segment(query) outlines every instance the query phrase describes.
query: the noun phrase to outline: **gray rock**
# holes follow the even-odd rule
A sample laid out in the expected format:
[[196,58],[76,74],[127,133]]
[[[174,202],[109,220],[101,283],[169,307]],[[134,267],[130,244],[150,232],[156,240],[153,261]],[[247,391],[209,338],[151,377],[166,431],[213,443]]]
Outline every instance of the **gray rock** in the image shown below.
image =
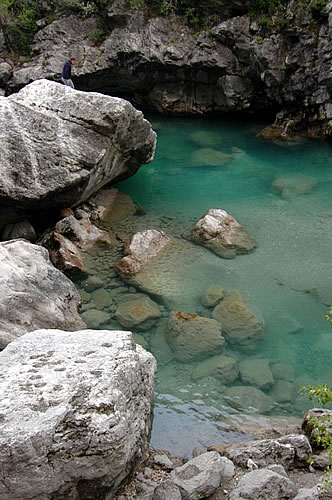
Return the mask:
[[170,480],[164,480],[163,482],[154,489],[152,499],[155,500],[182,500],[182,495],[180,489]]
[[322,498],[321,494],[321,490],[316,486],[315,486],[311,488],[301,488],[299,489],[297,494],[294,498],[293,500],[314,500]]
[[217,489],[221,482],[224,469],[226,466],[218,453],[213,451],[211,452],[204,453],[192,459],[182,466],[177,468],[169,474],[169,478],[180,490],[183,498],[190,500],[195,500],[197,497],[204,498],[212,494]]
[[243,443],[236,443],[225,448],[225,455],[237,465],[246,469],[250,458],[258,467],[265,467],[269,465],[277,464],[281,465],[287,470],[296,467],[307,467],[307,459],[311,456],[312,450],[308,439],[303,435],[287,435],[287,436],[275,439],[266,439],[254,441],[250,441]]
[[73,206],[83,202],[104,185],[131,176],[142,164],[152,160],[155,146],[155,134],[141,112],[137,111],[129,102],[100,94],[81,92],[48,80],[37,80],[8,98],[0,98],[0,110],[3,117],[0,147],[1,165],[0,197],[7,203],[23,208],[31,208]]
[[174,352],[174,357],[181,361],[189,361],[202,359],[222,351],[224,346],[225,341],[223,337],[220,324],[214,319],[202,317],[190,313],[172,311],[169,315],[167,333],[167,338],[170,345]]
[[2,87],[8,82],[11,77],[13,72],[13,68],[9,63],[5,62],[1,62],[0,65],[0,86]]
[[110,321],[110,314],[107,313],[98,309],[91,308],[81,314],[82,318],[89,328],[97,329],[106,324]]
[[1,464],[0,499],[22,499],[79,498],[87,495],[91,498],[97,498],[101,491],[113,496],[119,485],[135,467],[148,446],[151,404],[153,395],[153,382],[156,365],[153,356],[134,344],[130,332],[85,330],[76,332],[67,332],[56,330],[38,330],[29,333],[12,343],[0,354],[1,386],[1,424],[0,428]]
[[52,265],[49,259],[48,253],[45,248],[19,240],[12,240],[0,244],[0,345],[3,349],[8,343],[27,332],[40,328],[60,328],[66,330],[79,330],[86,326],[78,314],[78,307],[81,301],[80,297],[72,282]]
[[259,469],[248,473],[241,478],[238,484],[230,494],[230,500],[240,500],[244,499],[251,500],[284,500],[293,499],[297,493],[297,489],[295,485],[292,481],[277,473],[267,469]]
[[264,336],[264,320],[253,312],[246,303],[242,295],[239,291],[235,290],[227,293],[223,300],[215,307],[211,316],[221,323],[223,330],[223,334],[229,343],[239,348],[250,350],[256,349]]
[[208,248],[218,255],[225,258],[234,258],[237,254],[246,253],[254,249],[256,245],[254,240],[243,227],[236,220],[236,219],[225,211],[220,209],[210,209],[193,227],[190,232],[190,238],[195,242]]

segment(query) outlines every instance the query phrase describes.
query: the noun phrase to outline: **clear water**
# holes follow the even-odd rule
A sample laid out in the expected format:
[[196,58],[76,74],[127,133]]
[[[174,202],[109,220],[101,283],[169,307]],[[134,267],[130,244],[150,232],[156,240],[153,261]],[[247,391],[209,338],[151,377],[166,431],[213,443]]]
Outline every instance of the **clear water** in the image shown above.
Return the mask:
[[[251,307],[262,315],[265,321],[265,339],[256,353],[235,353],[235,358],[267,358],[271,362],[284,362],[293,369],[293,400],[285,404],[277,404],[271,413],[288,419],[292,416],[300,417],[312,404],[297,391],[302,384],[332,383],[332,330],[323,317],[332,301],[332,148],[329,143],[302,139],[294,142],[272,141],[256,137],[265,123],[250,123],[227,120],[175,118],[156,116],[149,118],[158,135],[156,157],[151,164],[143,166],[133,178],[118,184],[117,188],[145,208],[145,215],[131,218],[130,223],[133,230],[160,228],[170,236],[178,237],[210,208],[221,208],[233,215],[258,242],[254,252],[230,260],[222,259],[206,249],[193,245],[190,251],[175,258],[182,263],[177,266],[173,263],[160,274],[160,280],[168,280],[170,287],[176,289],[176,309],[199,314],[199,298],[210,285],[219,284],[226,290],[239,289],[245,294]],[[138,341],[154,353],[158,361],[153,425],[151,443],[155,447],[190,456],[195,445],[203,448],[212,444],[226,444],[244,438],[237,430],[260,419],[258,414],[233,409],[223,397],[224,386],[212,377],[193,382],[191,372],[196,363],[167,362],[152,340],[158,326],[147,332],[139,331]],[[301,184],[304,175],[308,192],[303,194],[289,190],[282,195],[271,192],[272,181],[279,176],[292,176]],[[120,256],[105,252],[91,259],[91,272],[108,273],[113,260]],[[106,327],[123,329],[113,318]],[[169,311],[163,310],[164,320]],[[84,282],[77,285],[84,290]]]

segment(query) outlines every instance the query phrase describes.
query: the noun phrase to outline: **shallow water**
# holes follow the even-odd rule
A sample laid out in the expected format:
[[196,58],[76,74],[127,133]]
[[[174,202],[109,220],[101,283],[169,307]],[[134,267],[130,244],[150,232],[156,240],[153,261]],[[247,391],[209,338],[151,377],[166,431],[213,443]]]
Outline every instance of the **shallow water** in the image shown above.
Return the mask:
[[[176,266],[170,257],[169,269],[161,269],[160,280],[167,280],[175,309],[200,314],[200,296],[210,285],[219,284],[226,290],[238,289],[244,293],[252,309],[263,316],[265,323],[264,342],[255,353],[228,352],[238,360],[247,358],[268,358],[270,363],[281,362],[291,366],[294,374],[291,378],[293,393],[292,401],[276,405],[270,415],[301,416],[312,404],[297,391],[303,384],[332,383],[332,332],[328,322],[322,318],[331,302],[332,282],[331,260],[332,236],[332,147],[329,143],[303,139],[292,142],[273,142],[256,136],[265,123],[159,117],[149,117],[158,137],[156,156],[151,164],[143,166],[133,178],[118,184],[117,188],[145,208],[145,215],[131,218],[129,222],[133,230],[160,228],[169,235],[178,237],[210,208],[221,208],[233,215],[257,241],[257,247],[252,253],[225,260],[196,245],[176,256]],[[252,424],[251,411],[233,409],[223,397],[224,386],[212,376],[194,383],[190,375],[195,363],[167,362],[152,339],[157,327],[147,332],[139,332],[138,340],[154,353],[158,361],[154,415],[151,445],[189,456],[195,446],[205,447],[212,444],[227,444],[244,438],[238,431],[242,424]],[[105,252],[91,257],[91,272],[107,276],[104,287],[116,298],[115,284],[120,292],[128,292],[128,287],[121,290],[109,268],[121,255]],[[273,180],[290,175],[293,187],[278,194],[271,191]],[[114,319],[98,328],[121,328]],[[167,318],[168,310],[162,306],[163,319]],[[77,286],[84,289],[84,281]]]

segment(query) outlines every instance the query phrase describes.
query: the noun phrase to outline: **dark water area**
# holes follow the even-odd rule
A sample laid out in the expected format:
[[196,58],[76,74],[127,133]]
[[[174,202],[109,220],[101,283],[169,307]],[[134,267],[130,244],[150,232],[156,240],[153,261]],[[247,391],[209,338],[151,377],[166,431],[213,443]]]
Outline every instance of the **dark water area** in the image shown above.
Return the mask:
[[[217,284],[227,291],[240,290],[254,311],[265,319],[264,341],[255,352],[236,352],[227,347],[225,353],[238,361],[246,359],[267,359],[269,364],[283,367],[284,374],[275,375],[274,386],[263,391],[275,401],[274,408],[263,417],[253,405],[245,409],[234,408],[224,396],[225,386],[212,376],[195,380],[191,377],[196,364],[165,360],[161,351],[163,347],[152,339],[170,312],[161,305],[162,319],[148,332],[137,331],[134,338],[157,357],[158,365],[151,445],[189,456],[193,447],[228,443],[244,439],[238,431],[244,426],[278,416],[288,419],[299,417],[313,404],[298,392],[302,385],[323,383],[332,384],[332,329],[323,317],[332,301],[332,147],[330,143],[300,138],[291,142],[266,140],[256,135],[266,124],[234,120],[175,118],[147,115],[158,135],[157,149],[154,161],[142,167],[134,177],[115,186],[145,208],[145,215],[129,220],[132,230],[161,229],[168,235],[178,238],[210,208],[221,208],[234,216],[256,240],[258,246],[252,253],[225,260],[205,249],[192,244],[180,263],[179,256],[170,259],[167,268],[160,270],[160,277],[174,298],[173,308],[195,314],[201,314],[200,298],[207,288]],[[116,293],[113,287],[118,278],[110,269],[116,259],[122,256],[106,252],[91,261],[99,273],[108,273],[108,290],[113,296],[113,313],[116,308]],[[114,317],[106,324],[89,326],[98,328],[123,329]],[[129,291],[117,281],[118,293]],[[232,385],[243,385],[238,378]],[[77,285],[84,291],[84,282]]]

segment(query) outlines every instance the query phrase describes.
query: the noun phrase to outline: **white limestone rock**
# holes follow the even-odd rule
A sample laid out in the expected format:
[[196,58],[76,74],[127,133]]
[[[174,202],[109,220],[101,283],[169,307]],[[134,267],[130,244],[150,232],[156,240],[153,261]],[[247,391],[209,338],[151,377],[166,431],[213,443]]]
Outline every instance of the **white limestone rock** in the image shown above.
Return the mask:
[[88,498],[98,498],[101,491],[113,498],[118,485],[128,476],[147,449],[154,376],[156,365],[153,356],[134,344],[131,333],[120,331],[87,330],[75,332],[66,332],[58,330],[39,330],[29,333],[12,343],[0,354],[0,386],[2,395],[0,405],[0,500],[26,499],[43,500],[66,498]]
[[92,92],[82,92],[52,81],[41,79],[29,84],[19,92],[6,98],[0,97],[0,111],[2,118],[0,133],[0,150],[1,164],[0,197],[4,202],[23,208],[31,208],[77,206],[106,184],[129,177],[135,173],[142,164],[152,160],[155,148],[156,136],[141,112],[136,110],[128,101]]
[[218,255],[225,258],[233,258],[238,254],[242,254],[250,252],[255,248],[256,244],[255,240],[251,237],[243,226],[239,224],[236,219],[225,211],[220,209],[210,209],[193,227],[188,234],[189,238],[196,243],[206,247]]
[[21,240],[11,240],[0,244],[0,347],[4,348],[8,343],[27,332],[40,328],[60,328],[64,330],[79,330],[86,326],[78,313],[78,309],[81,299],[73,283],[50,263],[47,249]]

